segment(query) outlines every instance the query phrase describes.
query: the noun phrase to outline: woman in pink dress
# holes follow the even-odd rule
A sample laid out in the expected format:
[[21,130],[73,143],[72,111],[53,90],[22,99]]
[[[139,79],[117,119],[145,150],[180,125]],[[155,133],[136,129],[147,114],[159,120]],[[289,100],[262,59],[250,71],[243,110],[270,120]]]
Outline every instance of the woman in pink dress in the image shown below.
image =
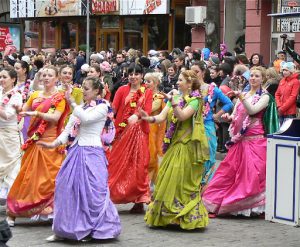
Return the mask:
[[247,216],[254,214],[260,214],[264,212],[265,203],[266,173],[266,142],[263,118],[266,109],[270,100],[270,96],[266,91],[262,90],[262,83],[265,78],[265,69],[261,67],[255,67],[251,69],[250,81],[251,89],[248,93],[244,93],[235,92],[239,99],[231,116],[227,113],[222,116],[224,120],[231,121],[229,129],[231,139],[227,144],[229,150],[227,155],[218,168],[212,180],[203,194],[203,200],[204,204],[211,215],[231,214],[236,215],[241,214]]

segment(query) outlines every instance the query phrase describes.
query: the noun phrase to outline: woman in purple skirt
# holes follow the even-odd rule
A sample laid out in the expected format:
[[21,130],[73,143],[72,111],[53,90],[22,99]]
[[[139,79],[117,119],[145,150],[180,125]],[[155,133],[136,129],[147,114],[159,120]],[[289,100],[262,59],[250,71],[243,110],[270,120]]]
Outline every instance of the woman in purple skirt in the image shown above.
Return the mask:
[[102,94],[103,87],[99,79],[88,77],[83,84],[83,95],[85,103],[83,106],[78,106],[70,96],[66,94],[66,98],[74,109],[69,121],[63,133],[53,143],[39,142],[39,144],[46,148],[53,148],[72,140],[67,156],[56,178],[56,184],[54,204],[54,211],[53,230],[55,234],[46,239],[50,241],[60,240],[64,239],[83,240],[92,238],[97,239],[108,239],[117,237],[120,234],[121,228],[119,216],[117,210],[111,201],[107,182],[108,178],[107,163],[100,136],[106,121],[108,112],[108,106],[106,100],[97,100],[97,97]]

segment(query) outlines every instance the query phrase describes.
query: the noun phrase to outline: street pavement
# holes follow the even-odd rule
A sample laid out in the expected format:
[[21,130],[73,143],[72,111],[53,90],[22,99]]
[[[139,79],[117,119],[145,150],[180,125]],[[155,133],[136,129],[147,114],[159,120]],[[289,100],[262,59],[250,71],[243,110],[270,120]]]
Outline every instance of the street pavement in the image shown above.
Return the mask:
[[[261,218],[233,217],[229,217],[210,219],[210,223],[206,229],[202,230],[185,231],[177,228],[150,228],[146,226],[143,219],[143,215],[133,215],[128,212],[132,205],[131,204],[117,206],[121,218],[122,228],[122,233],[116,240],[94,241],[85,243],[73,241],[69,241],[49,243],[45,240],[48,236],[52,235],[51,224],[46,222],[40,223],[33,223],[26,219],[17,219],[16,226],[12,228],[13,238],[7,243],[9,247],[23,247],[40,246],[44,247],[69,246],[87,246],[91,247],[98,246],[110,246],[133,247],[137,246],[146,247],[179,247],[183,246],[194,247],[210,247],[214,246],[219,247],[240,247],[244,246],[248,247],[257,246],[273,246],[300,247],[300,229],[298,228],[281,224],[268,222]],[[5,213],[1,212],[1,218],[5,219]]]

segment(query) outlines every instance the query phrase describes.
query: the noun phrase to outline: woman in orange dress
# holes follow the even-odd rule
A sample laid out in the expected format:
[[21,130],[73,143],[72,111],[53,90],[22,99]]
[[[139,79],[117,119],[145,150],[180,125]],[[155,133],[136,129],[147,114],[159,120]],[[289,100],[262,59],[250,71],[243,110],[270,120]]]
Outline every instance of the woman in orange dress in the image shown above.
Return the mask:
[[35,91],[24,106],[20,115],[31,117],[30,125],[28,131],[28,140],[23,144],[22,148],[25,152],[21,164],[21,169],[11,188],[7,198],[7,220],[10,226],[14,226],[15,217],[26,217],[41,216],[36,218],[46,219],[51,218],[53,207],[55,180],[56,176],[65,156],[58,148],[54,149],[45,149],[35,144],[37,140],[45,141],[49,142],[55,140],[60,133],[64,124],[65,117],[68,115],[69,108],[66,103],[64,93],[60,93],[56,88],[56,83],[58,80],[58,70],[53,66],[46,66],[43,70],[42,78],[44,86],[44,91]]
[[[149,144],[150,158],[148,170],[149,172],[149,179],[151,183],[151,186],[155,184],[156,178],[158,173],[159,163],[159,157],[163,157],[162,145],[165,133],[166,125],[166,121],[160,123],[153,123],[149,124],[150,128],[149,139]],[[157,115],[161,112],[165,105],[164,99],[164,95],[160,94],[158,89],[162,78],[162,74],[157,72],[152,73],[147,73],[144,78],[147,88],[151,89],[153,93],[153,97],[151,117]]]

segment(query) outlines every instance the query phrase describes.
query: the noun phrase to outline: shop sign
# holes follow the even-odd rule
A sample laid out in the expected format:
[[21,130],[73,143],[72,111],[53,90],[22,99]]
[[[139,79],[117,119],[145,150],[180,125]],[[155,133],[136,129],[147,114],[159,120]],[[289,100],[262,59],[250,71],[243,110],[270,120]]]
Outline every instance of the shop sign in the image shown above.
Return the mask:
[[10,18],[22,18],[31,17],[35,17],[35,0],[10,0]]
[[[300,18],[284,18],[277,21],[280,22],[279,28],[280,28],[279,32],[285,32],[283,33],[290,32],[300,32]],[[282,0],[281,5],[281,12],[284,13],[300,13],[300,0],[290,1],[286,0]]]
[[81,16],[81,6],[82,1],[80,0],[35,0],[36,4],[36,17],[47,17],[66,16]]
[[120,0],[120,15],[132,15],[163,14],[168,14],[169,12],[170,1],[168,0]]
[[6,56],[16,52],[20,50],[21,30],[19,26],[4,26],[0,25],[0,52],[3,52],[3,56]]
[[92,13],[95,14],[119,14],[119,0],[92,0]]

